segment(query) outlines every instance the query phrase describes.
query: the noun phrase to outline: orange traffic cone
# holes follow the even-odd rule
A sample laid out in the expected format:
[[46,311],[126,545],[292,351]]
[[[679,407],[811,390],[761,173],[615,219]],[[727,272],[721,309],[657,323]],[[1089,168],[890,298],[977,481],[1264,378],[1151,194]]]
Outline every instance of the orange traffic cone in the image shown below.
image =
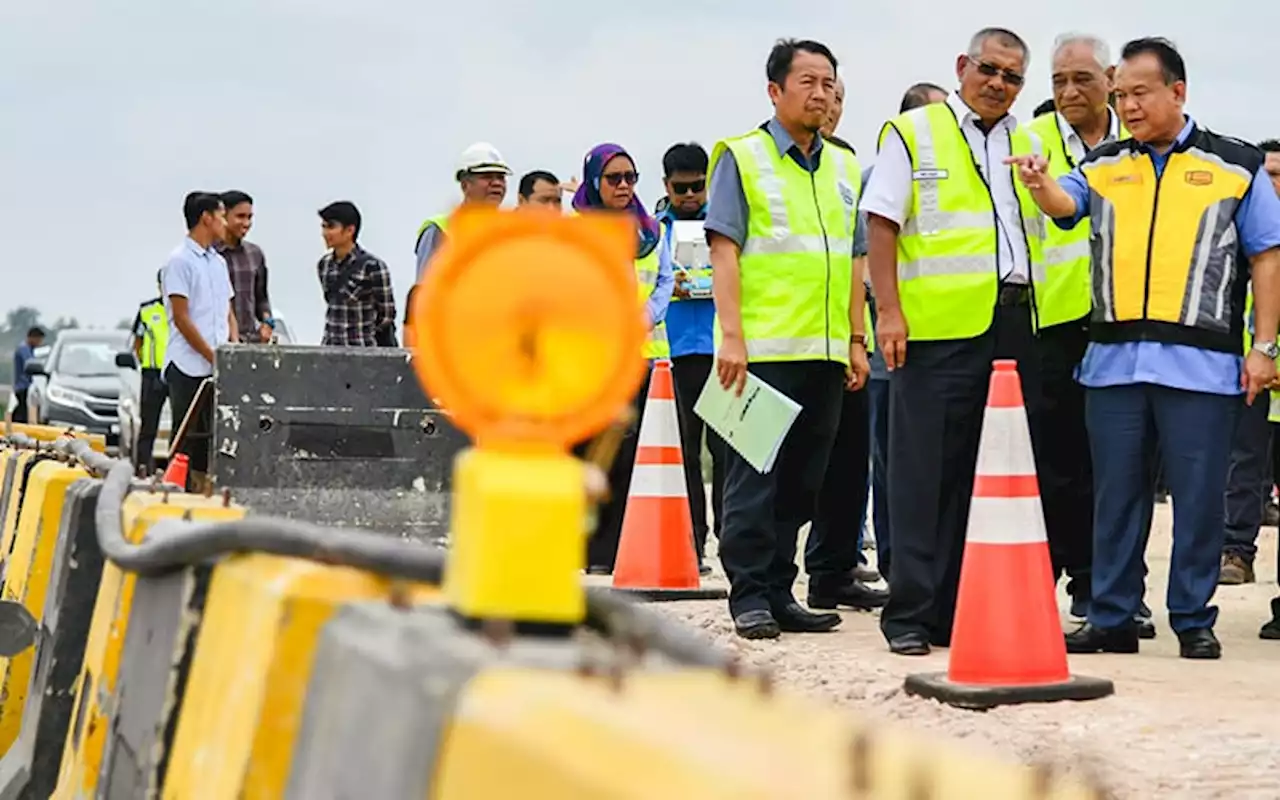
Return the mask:
[[908,693],[935,699],[960,707],[983,709],[1005,704],[1094,699],[1113,694],[1115,685],[1109,680],[1070,675],[1058,608],[1030,435],[1016,362],[1003,359],[994,363],[979,450],[955,615],[948,672],[910,675],[904,687]]
[[163,483],[168,484],[186,491],[189,466],[189,457],[185,454],[179,453],[172,456],[163,475]]
[[651,600],[714,599],[728,596],[723,589],[702,589],[693,540],[691,514],[685,480],[681,444],[670,363],[660,359],[654,366],[640,429],[636,456],[613,575],[612,587]]

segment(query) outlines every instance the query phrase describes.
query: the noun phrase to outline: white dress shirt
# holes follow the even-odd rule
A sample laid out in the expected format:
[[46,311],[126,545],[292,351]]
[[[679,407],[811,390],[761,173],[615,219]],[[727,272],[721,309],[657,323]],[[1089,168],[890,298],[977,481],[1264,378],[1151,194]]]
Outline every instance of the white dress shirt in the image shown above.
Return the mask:
[[[1083,160],[1091,149],[1083,140],[1070,123],[1059,113],[1055,113],[1059,130],[1067,151],[1073,162],[1070,166],[1074,168]],[[1117,116],[1113,110],[1108,108],[1109,122],[1108,132],[1098,144],[1119,139],[1120,124]]]
[[[1028,252],[1011,168],[1002,162],[1011,155],[1011,135],[1018,125],[1012,114],[1005,116],[986,134],[978,126],[979,118],[960,97],[959,90],[950,94],[946,102],[956,116],[976,164],[990,188],[998,222],[997,229],[998,242],[997,261],[1000,280],[1008,283],[1027,284],[1029,272]],[[913,195],[913,170],[910,157],[900,136],[890,133],[881,148],[860,205],[860,210],[892,221],[901,227],[910,215]]]

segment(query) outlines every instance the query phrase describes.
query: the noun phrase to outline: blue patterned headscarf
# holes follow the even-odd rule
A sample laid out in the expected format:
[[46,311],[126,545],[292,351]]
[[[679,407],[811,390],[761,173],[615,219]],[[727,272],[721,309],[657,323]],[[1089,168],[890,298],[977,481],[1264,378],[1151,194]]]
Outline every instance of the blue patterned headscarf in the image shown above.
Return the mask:
[[[621,146],[609,142],[597,146],[588,152],[584,160],[581,183],[572,200],[572,207],[579,211],[605,209],[600,193],[600,186],[605,166],[617,156],[626,156],[634,165],[635,161]],[[650,254],[657,246],[660,240],[660,232],[657,220],[646,211],[637,194],[634,193],[626,208],[636,217],[639,233],[637,258],[642,258]]]

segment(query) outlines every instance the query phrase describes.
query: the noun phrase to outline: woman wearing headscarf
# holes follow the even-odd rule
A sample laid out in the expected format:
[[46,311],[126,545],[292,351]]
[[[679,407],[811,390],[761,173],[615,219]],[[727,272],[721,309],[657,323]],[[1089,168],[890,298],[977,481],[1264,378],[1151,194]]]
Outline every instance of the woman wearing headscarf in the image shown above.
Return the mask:
[[[658,223],[646,210],[635,191],[639,176],[634,160],[620,145],[602,144],[589,151],[584,160],[581,182],[572,200],[572,207],[580,213],[607,212],[629,214],[634,220],[637,232],[635,266],[641,301],[644,306],[649,334],[642,353],[649,361],[670,356],[663,323],[672,294],[674,279],[669,248],[664,246]],[[647,375],[633,402],[635,421],[617,454],[609,473],[610,501],[599,510],[596,530],[588,545],[588,573],[607,574],[612,572],[623,521],[637,445],[637,432],[648,390]]]

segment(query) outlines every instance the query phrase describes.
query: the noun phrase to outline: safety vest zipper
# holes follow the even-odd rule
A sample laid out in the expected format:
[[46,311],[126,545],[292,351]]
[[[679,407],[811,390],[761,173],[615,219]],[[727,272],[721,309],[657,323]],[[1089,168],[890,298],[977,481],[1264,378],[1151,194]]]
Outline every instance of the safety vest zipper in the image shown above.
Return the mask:
[[826,258],[826,271],[824,291],[824,334],[826,358],[831,361],[830,342],[831,338],[830,303],[831,256],[828,236],[816,186],[816,176],[814,170],[810,168],[811,187],[819,224],[824,242],[824,250]]
[[[1152,251],[1154,240],[1154,234],[1157,217],[1161,181],[1165,170],[1157,171],[1153,202],[1145,265],[1143,304],[1143,319],[1148,318],[1149,294],[1150,290]],[[1154,158],[1150,158],[1153,169],[1156,167]]]

